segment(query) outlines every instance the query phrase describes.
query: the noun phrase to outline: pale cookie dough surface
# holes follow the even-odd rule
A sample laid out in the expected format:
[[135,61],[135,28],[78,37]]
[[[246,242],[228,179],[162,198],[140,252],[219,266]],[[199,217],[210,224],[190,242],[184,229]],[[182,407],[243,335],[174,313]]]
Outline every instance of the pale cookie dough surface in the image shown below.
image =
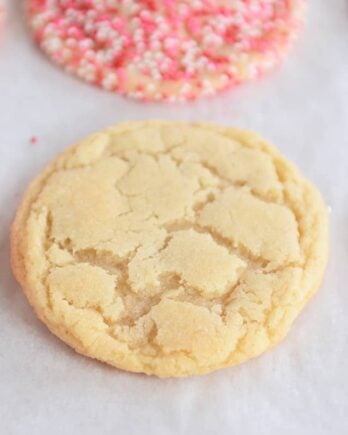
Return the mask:
[[327,219],[325,207],[319,194],[278,152],[253,133],[211,125],[149,121],[120,125],[90,137],[62,154],[29,186],[12,228],[12,255],[14,272],[39,316],[55,334],[80,352],[126,370],[162,376],[182,376],[203,373],[238,363],[261,354],[283,338],[305,303],[320,284],[327,260]]

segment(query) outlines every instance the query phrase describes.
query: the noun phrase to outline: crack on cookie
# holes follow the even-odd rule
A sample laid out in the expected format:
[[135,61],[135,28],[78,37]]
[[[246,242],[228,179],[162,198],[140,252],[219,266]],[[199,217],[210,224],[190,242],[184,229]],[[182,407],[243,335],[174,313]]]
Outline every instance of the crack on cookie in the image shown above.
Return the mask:
[[222,186],[224,187],[228,187],[232,186],[237,187],[243,187],[247,185],[247,181],[241,180],[232,180],[227,177],[223,175],[212,165],[206,160],[200,160],[199,163],[202,167],[206,169],[215,177],[223,181]]
[[[267,195],[259,193],[255,189],[248,185],[248,180],[233,180],[223,175],[216,167],[209,163],[206,159],[202,158],[203,159],[193,162],[199,165],[203,168],[210,172],[211,175],[218,180],[219,180],[219,184],[216,186],[211,186],[216,188],[221,193],[225,189],[229,187],[242,188],[247,188],[249,193],[258,199],[266,203],[283,205],[287,207],[292,211],[292,208],[284,202],[283,191],[283,184],[279,178],[278,171],[273,159],[271,161],[276,175],[282,190],[281,193],[281,202],[273,200]],[[180,158],[176,156],[171,156],[176,163],[180,164],[184,163],[184,159]],[[262,151],[265,156],[270,157],[266,152]],[[249,148],[253,149],[252,147]]]
[[[207,205],[211,203],[216,200],[217,195],[213,192],[208,192],[205,200],[197,201],[193,204],[192,209],[194,211],[195,215],[196,217],[200,211]],[[222,191],[218,192],[220,193],[224,192]]]
[[[196,364],[200,361],[190,352],[184,349],[177,351],[164,351],[162,347],[156,342],[156,338],[158,334],[158,329],[156,324],[153,320],[152,325],[150,331],[147,335],[147,340],[143,347],[143,351],[142,353],[145,358],[150,358],[157,357],[161,355],[165,357],[174,357],[174,359],[179,356],[184,356],[188,359]],[[139,353],[139,344],[131,344],[114,331],[111,332],[113,338],[126,345],[128,349]],[[150,362],[146,362],[144,359],[142,362],[143,366],[148,368],[149,370],[153,369],[153,364]]]
[[73,254],[77,263],[86,263],[100,268],[107,272],[107,273],[117,277],[117,284],[115,290],[119,291],[121,295],[125,295],[130,292],[133,293],[132,287],[129,280],[128,269],[128,264],[135,256],[139,247],[138,246],[124,257],[118,257],[111,253],[111,255],[105,255],[111,252],[106,249],[87,248],[87,249],[78,250]]
[[99,315],[104,324],[108,326],[108,327],[112,327],[113,323],[108,320],[103,312],[101,307],[97,305],[91,304],[89,304],[89,303],[84,306],[78,306],[73,303],[70,301],[65,297],[61,295],[61,300],[65,301],[69,306],[79,311],[84,311],[84,310],[93,312]]
[[[264,259],[260,256],[256,256],[251,253],[246,247],[241,244],[236,244],[231,240],[226,238],[221,235],[213,228],[209,226],[204,226],[192,221],[175,221],[164,226],[166,230],[172,234],[178,231],[191,229],[201,234],[206,234],[212,237],[216,244],[227,249],[230,254],[236,255],[249,264],[256,268],[267,268],[270,263],[270,261]],[[273,271],[276,269],[272,269]]]
[[101,268],[109,274],[118,277],[122,273],[124,273],[125,263],[127,260],[121,258],[114,255],[107,255],[109,251],[102,249],[97,251],[95,248],[78,249],[73,255],[76,261],[80,263],[86,263]]
[[[96,306],[77,307],[72,303],[68,300],[62,296],[62,300],[75,310],[84,312],[86,311],[94,313],[98,315],[101,321],[102,321],[106,328],[103,333],[108,335],[110,338],[115,339],[113,331],[114,324],[106,318],[100,307]],[[91,343],[86,344],[83,340],[81,340],[77,334],[71,333],[71,329],[67,330],[67,326],[64,326],[65,331],[69,331],[69,335],[73,337],[73,339],[79,341],[83,349],[87,350],[93,347],[93,346],[99,339],[97,338]],[[129,351],[131,348],[126,341],[118,340],[124,344]]]
[[150,346],[155,350],[157,355],[161,354],[166,356],[170,356],[183,355],[190,360],[195,363],[199,363],[198,358],[195,357],[193,353],[183,349],[173,351],[164,351],[162,348],[156,341],[157,336],[159,331],[155,321],[153,321],[153,324],[151,329],[148,335],[147,334],[148,341],[148,345]]
[[[132,315],[131,309],[129,310],[127,315],[121,318],[119,321],[115,322],[115,324],[122,326],[134,327],[139,320],[150,313],[153,307],[160,303],[162,299],[162,294],[158,294],[153,296],[140,296],[136,295],[135,298],[138,299],[139,304],[137,306],[137,311],[136,315]],[[127,298],[124,301],[125,306],[127,307]]]
[[303,269],[304,265],[302,261],[290,261],[286,263],[276,267],[273,267],[269,269],[265,268],[260,272],[264,275],[271,275],[273,274],[282,272],[288,269],[295,268]]

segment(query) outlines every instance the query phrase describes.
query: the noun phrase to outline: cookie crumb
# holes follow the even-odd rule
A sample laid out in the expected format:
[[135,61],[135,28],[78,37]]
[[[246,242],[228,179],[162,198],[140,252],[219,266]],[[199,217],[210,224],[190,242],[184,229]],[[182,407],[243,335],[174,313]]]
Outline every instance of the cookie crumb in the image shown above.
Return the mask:
[[34,135],[30,137],[30,143],[33,144],[33,145],[38,143],[38,137]]

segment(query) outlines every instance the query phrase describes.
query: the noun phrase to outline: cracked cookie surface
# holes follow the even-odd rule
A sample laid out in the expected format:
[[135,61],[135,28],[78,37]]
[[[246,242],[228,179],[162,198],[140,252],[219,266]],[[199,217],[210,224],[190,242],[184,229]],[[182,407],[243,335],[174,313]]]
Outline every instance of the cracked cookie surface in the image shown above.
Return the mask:
[[147,121],[122,124],[92,136],[64,152],[32,183],[24,197],[12,228],[12,259],[14,272],[39,316],[54,333],[81,353],[98,359],[122,369],[161,376],[183,376],[202,373],[239,363],[262,353],[283,338],[305,303],[318,287],[327,261],[327,222],[326,209],[318,192],[273,148],[254,133],[207,124],[193,124],[157,121]]

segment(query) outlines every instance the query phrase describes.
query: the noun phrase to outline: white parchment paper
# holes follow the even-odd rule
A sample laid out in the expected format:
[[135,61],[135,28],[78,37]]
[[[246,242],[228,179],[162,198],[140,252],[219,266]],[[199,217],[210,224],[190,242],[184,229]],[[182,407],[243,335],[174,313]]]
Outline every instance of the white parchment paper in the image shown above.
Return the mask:
[[[219,97],[179,106],[139,103],[98,90],[65,74],[49,62],[32,44],[21,10],[22,0],[8,0],[5,29],[0,39],[0,433],[4,435],[147,434],[155,435],[192,434],[343,435],[348,433],[348,151],[348,0],[313,0],[310,5],[307,26],[283,67],[263,80]],[[241,366],[224,370],[202,377],[174,380],[164,380],[122,372],[78,355],[52,335],[36,318],[10,272],[8,235],[9,225],[27,182],[59,151],[89,133],[119,121],[154,117],[189,120],[208,120],[254,129],[272,141],[318,186],[331,210],[331,251],[329,267],[321,289],[296,321],[291,332],[284,342],[272,351]],[[32,136],[38,136],[37,144],[29,143]]]

